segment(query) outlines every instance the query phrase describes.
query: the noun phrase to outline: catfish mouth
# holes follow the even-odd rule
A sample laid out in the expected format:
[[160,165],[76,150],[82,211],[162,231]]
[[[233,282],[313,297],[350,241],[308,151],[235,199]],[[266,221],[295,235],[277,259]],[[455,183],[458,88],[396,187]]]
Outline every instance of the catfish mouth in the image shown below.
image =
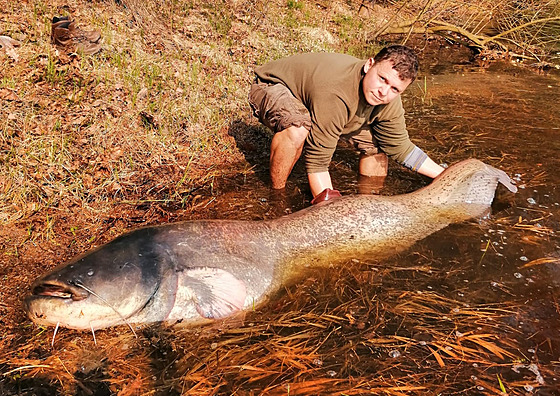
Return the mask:
[[84,289],[78,286],[79,282],[69,281],[66,283],[51,280],[49,281],[45,281],[39,282],[32,287],[32,295],[37,297],[44,296],[77,301],[79,301],[87,298],[91,294]]

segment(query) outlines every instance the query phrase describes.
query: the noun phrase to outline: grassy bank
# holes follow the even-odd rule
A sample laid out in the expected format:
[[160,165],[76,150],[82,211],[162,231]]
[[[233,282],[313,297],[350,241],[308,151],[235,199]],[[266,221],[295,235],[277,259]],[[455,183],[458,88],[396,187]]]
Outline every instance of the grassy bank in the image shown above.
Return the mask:
[[[341,50],[341,41],[329,32],[331,25],[344,24],[347,40],[360,32],[349,25],[362,23],[352,17],[352,8],[341,5],[337,12],[310,4],[275,2],[218,1],[195,7],[194,2],[127,2],[127,7],[111,2],[32,2],[26,3],[4,2],[5,15],[1,32],[25,43],[18,49],[19,61],[4,57],[0,88],[6,97],[0,109],[2,120],[0,145],[2,150],[0,198],[0,220],[4,225],[36,219],[43,224],[38,227],[44,229],[66,212],[90,213],[90,221],[108,215],[119,203],[172,202],[184,207],[193,188],[244,160],[231,134],[231,125],[254,125],[246,100],[253,67],[266,61],[300,51]],[[59,54],[50,41],[50,19],[55,15],[71,15],[83,30],[101,30],[104,50],[93,56]]]

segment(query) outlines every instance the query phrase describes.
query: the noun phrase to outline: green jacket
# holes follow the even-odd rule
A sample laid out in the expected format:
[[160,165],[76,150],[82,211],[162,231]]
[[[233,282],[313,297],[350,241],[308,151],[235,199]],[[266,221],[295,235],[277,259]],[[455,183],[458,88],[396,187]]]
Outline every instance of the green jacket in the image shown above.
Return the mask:
[[410,140],[405,124],[404,111],[400,96],[387,105],[370,106],[365,100],[361,86],[361,82],[364,75],[363,68],[365,61],[348,55],[331,53],[309,53],[300,54],[270,62],[256,69],[255,73],[262,81],[284,84],[309,110],[313,125],[306,142],[305,160],[307,171],[311,173],[327,171],[330,162],[340,136],[360,129],[365,125],[370,125],[373,136],[377,141],[381,150],[397,162],[402,163],[415,146]]

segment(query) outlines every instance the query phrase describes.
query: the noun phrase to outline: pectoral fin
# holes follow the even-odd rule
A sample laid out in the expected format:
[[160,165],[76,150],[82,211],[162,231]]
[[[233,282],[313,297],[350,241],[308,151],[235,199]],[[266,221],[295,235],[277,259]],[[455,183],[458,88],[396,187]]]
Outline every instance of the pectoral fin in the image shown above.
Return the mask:
[[244,282],[237,278],[229,272],[218,268],[204,267],[197,267],[185,269],[185,274],[184,285],[192,291],[193,299],[198,313],[205,318],[212,319],[218,319],[226,317],[243,309],[246,295],[246,288]]

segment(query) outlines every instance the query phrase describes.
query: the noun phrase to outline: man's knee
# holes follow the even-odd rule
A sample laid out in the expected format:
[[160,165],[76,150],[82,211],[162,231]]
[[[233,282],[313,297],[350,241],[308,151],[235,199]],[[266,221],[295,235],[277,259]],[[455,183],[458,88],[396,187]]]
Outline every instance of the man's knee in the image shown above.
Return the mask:
[[295,143],[303,144],[305,141],[309,133],[309,131],[306,127],[302,126],[298,127],[294,126],[290,126],[292,127],[287,128],[288,134],[289,135],[291,140]]
[[278,133],[284,133],[285,137],[293,146],[298,148],[303,146],[308,135],[310,130],[303,126],[299,127],[295,126],[291,126]]
[[377,153],[379,154],[369,155],[361,154],[359,162],[359,173],[364,176],[380,176],[382,177],[387,175],[388,169],[388,158],[386,154],[382,153]]

